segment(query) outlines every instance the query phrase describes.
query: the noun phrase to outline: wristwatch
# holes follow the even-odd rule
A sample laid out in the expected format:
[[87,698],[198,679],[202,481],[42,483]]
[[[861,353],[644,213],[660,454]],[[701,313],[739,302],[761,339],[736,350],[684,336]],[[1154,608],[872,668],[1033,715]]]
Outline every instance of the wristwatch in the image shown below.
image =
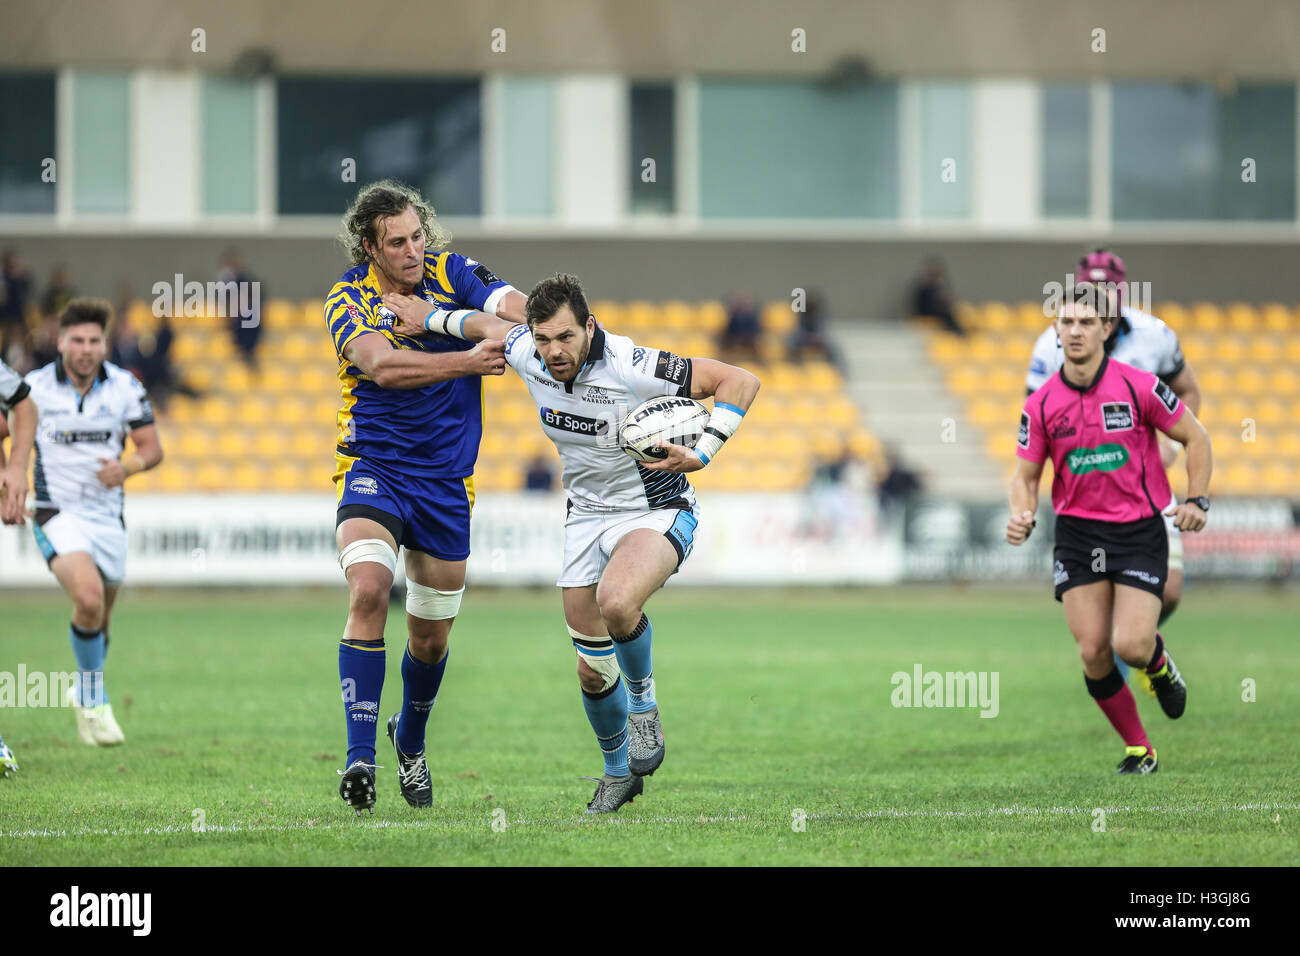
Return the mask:
[[1197,505],[1202,511],[1208,511],[1210,507],[1210,501],[1208,497],[1203,496],[1185,498],[1185,503],[1192,503]]

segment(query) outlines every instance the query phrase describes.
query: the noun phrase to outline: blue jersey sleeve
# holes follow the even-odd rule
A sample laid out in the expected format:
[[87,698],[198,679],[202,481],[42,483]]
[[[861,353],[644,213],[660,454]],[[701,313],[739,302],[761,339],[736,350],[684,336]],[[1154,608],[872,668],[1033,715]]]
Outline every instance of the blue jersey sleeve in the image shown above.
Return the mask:
[[343,357],[345,347],[356,337],[371,330],[364,323],[363,312],[365,305],[359,290],[349,283],[341,282],[335,285],[326,299],[324,317],[338,354]]
[[439,255],[435,271],[438,280],[457,302],[465,307],[495,315],[497,307],[506,293],[514,290],[513,286],[497,277],[486,265],[456,253],[447,252]]

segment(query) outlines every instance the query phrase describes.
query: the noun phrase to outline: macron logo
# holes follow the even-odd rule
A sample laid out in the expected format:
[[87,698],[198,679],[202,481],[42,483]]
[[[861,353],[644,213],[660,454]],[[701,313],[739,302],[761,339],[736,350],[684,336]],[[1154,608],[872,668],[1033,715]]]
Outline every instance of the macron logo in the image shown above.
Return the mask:
[[69,893],[58,893],[51,897],[50,924],[55,927],[131,927],[135,936],[149,936],[151,929],[151,893],[81,893],[78,886],[74,885]]

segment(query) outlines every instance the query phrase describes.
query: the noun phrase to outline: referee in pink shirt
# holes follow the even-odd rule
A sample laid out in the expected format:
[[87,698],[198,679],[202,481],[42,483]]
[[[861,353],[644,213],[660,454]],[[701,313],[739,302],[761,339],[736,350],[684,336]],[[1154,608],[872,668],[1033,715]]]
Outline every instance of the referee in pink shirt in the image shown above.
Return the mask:
[[1056,325],[1066,358],[1060,371],[1027,398],[1020,416],[1017,472],[1011,484],[1007,542],[1021,545],[1033,530],[1043,463],[1050,456],[1054,467],[1052,498],[1056,516],[1054,585],[1083,660],[1086,688],[1125,743],[1126,752],[1118,773],[1150,773],[1158,770],[1158,759],[1139,718],[1135,700],[1115,664],[1115,656],[1147,672],[1165,715],[1177,719],[1185,710],[1186,686],[1157,629],[1167,569],[1168,538],[1157,502],[1170,502],[1172,495],[1156,441],[1158,430],[1186,447],[1189,497],[1167,512],[1181,531],[1198,531],[1205,526],[1212,461],[1209,437],[1199,421],[1157,376],[1110,359],[1102,347],[1113,324],[1104,290],[1086,283],[1075,287],[1075,300],[1064,303]]

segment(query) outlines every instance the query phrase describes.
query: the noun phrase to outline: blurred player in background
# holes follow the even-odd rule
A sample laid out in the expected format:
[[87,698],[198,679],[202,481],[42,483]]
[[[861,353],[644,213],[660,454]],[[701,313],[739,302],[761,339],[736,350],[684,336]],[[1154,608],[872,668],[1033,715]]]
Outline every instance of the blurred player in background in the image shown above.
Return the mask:
[[1056,328],[1065,349],[1065,365],[1026,400],[1021,416],[1017,452],[1020,462],[1011,486],[1007,541],[1021,545],[1032,531],[1043,462],[1050,455],[1056,472],[1051,493],[1056,517],[1054,584],[1082,657],[1087,689],[1127,745],[1118,773],[1149,773],[1158,770],[1158,757],[1140,721],[1134,699],[1113,660],[1116,655],[1148,674],[1165,715],[1177,719],[1186,707],[1186,686],[1157,629],[1168,559],[1168,539],[1157,502],[1169,501],[1171,493],[1155,437],[1158,429],[1186,446],[1189,498],[1164,510],[1180,530],[1198,531],[1205,525],[1212,462],[1208,436],[1198,420],[1160,378],[1109,358],[1103,345],[1114,324],[1109,300],[1093,286],[1076,286],[1078,299],[1064,303]]
[[[28,374],[26,379],[39,412],[34,471],[34,536],[53,574],[73,602],[70,638],[80,677],[69,696],[83,744],[104,746],[123,743],[123,734],[114,717],[103,679],[111,611],[125,574],[127,539],[123,516],[123,485],[129,477],[159,465],[163,454],[150,403],[142,384],[129,372],[105,360],[112,307],[106,300],[81,298],[69,301],[60,313],[59,357],[53,362]],[[128,433],[136,451],[123,457]]]
[[[39,412],[30,396],[30,388],[18,373],[0,359],[0,425],[7,425],[7,434],[13,436],[7,461],[2,440],[5,434],[0,434],[0,517],[5,525],[22,525],[24,521],[28,463],[34,442]],[[0,776],[8,777],[19,769],[16,758],[0,734]]]
[[[665,748],[654,684],[651,654],[652,628],[642,606],[689,557],[698,518],[694,492],[684,474],[704,467],[739,426],[759,389],[758,379],[745,370],[708,359],[685,359],[660,349],[637,347],[630,339],[607,332],[596,324],[578,279],[568,274],[539,282],[527,299],[527,326],[514,329],[506,339],[506,360],[524,381],[539,408],[543,430],[554,443],[563,461],[563,486],[568,498],[563,569],[559,578],[567,627],[577,654],[577,669],[586,712],[604,756],[604,771],[586,813],[613,813],[643,791],[643,776],[652,774],[664,760]],[[622,452],[617,438],[624,415],[649,398],[673,395],[716,399],[708,426],[694,450],[668,444],[666,459],[644,465]]]
[[[472,476],[482,429],[482,376],[504,373],[503,337],[523,316],[524,296],[474,260],[443,250],[449,239],[418,192],[397,182],[385,181],[364,187],[345,216],[342,239],[352,263],[326,298],[324,318],[336,348],[342,397],[336,450],[337,542],[349,590],[349,614],[337,657],[347,723],[348,750],[339,793],[357,813],[374,807],[377,724],[385,667],[384,629],[399,547],[405,547],[408,639],[402,661],[403,699],[401,711],[388,720],[388,734],[397,752],[400,791],[411,807],[431,806],[432,790],[425,755],[425,729],[446,668],[449,633],[463,596],[473,490]],[[400,334],[394,326],[399,314],[410,317],[418,336]]]
[[[1111,296],[1111,315],[1119,315],[1104,345],[1106,354],[1114,360],[1156,375],[1183,401],[1194,415],[1199,415],[1201,397],[1197,381],[1182,353],[1176,333],[1156,316],[1140,311],[1125,301],[1126,268],[1123,260],[1107,249],[1099,248],[1080,258],[1075,269],[1075,282],[1096,284]],[[1064,365],[1065,355],[1055,324],[1044,330],[1035,344],[1026,383],[1027,394],[1031,394]],[[1166,515],[1165,522],[1169,543],[1169,564],[1159,624],[1163,625],[1180,603],[1183,584],[1183,550],[1181,534],[1171,518]],[[1166,470],[1174,463],[1182,446],[1158,434],[1161,463]],[[1144,672],[1138,670],[1139,680],[1148,692],[1154,693]],[[1122,676],[1127,678],[1128,667],[1117,657]],[[1169,506],[1177,505],[1171,493]]]

